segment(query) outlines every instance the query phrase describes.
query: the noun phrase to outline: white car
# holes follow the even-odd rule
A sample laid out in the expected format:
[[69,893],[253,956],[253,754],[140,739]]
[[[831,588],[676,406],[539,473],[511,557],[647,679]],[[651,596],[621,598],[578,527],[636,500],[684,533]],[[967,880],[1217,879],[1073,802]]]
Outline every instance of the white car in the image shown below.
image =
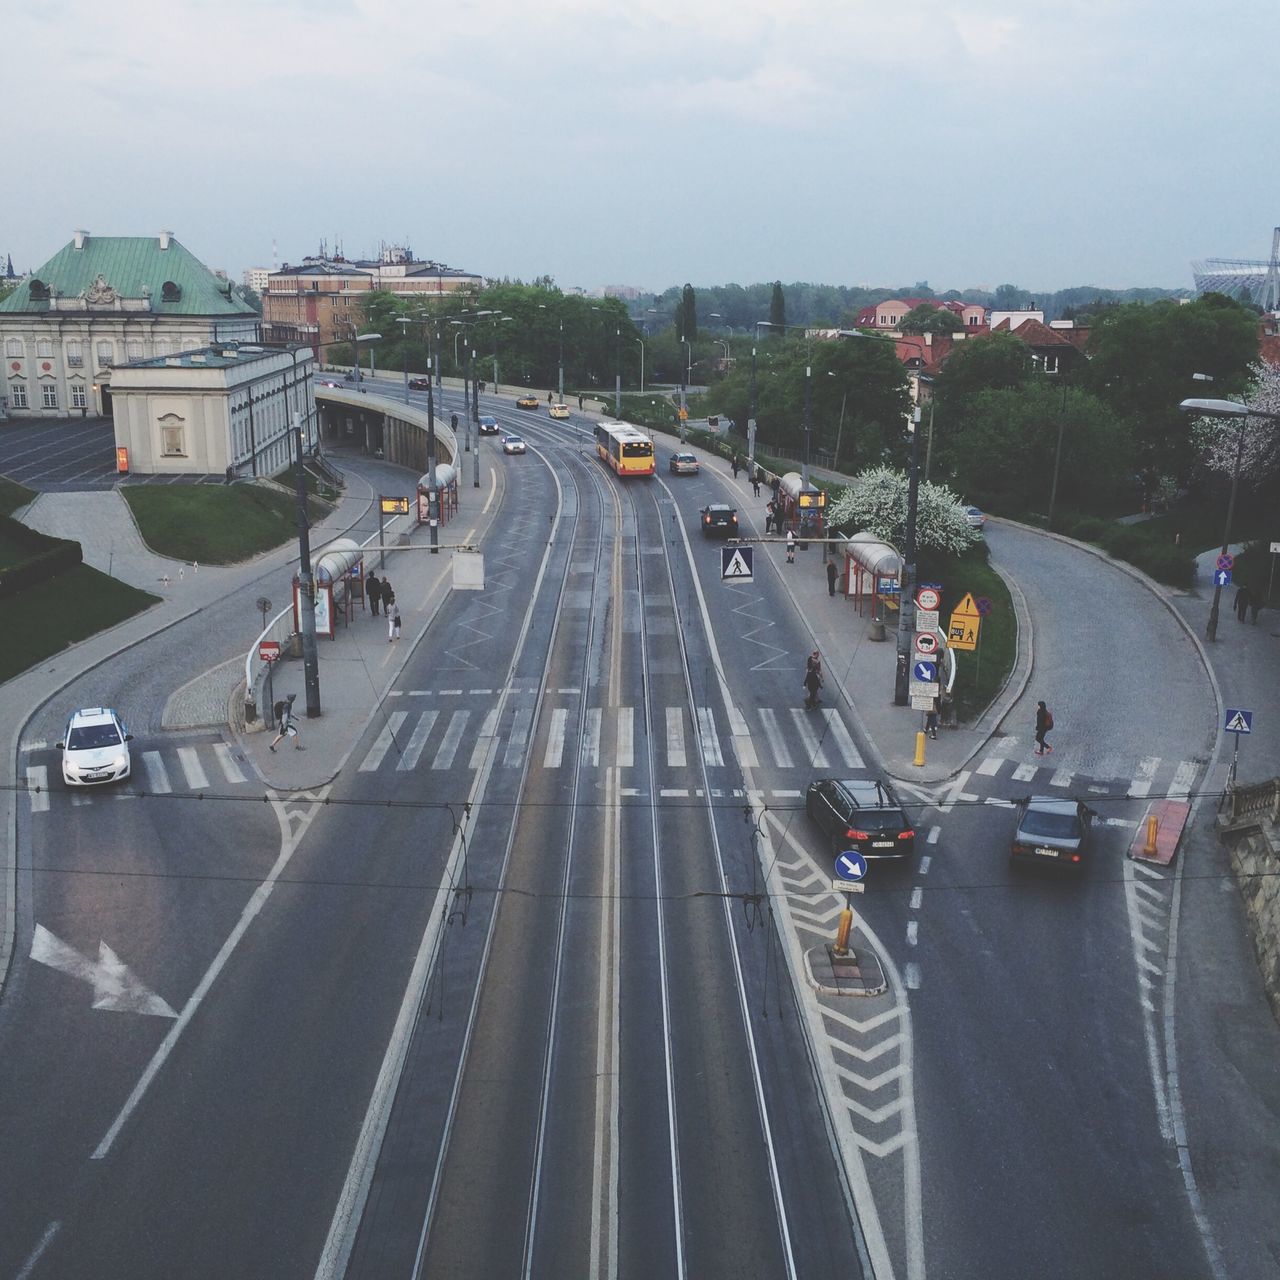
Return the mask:
[[502,441],[502,449],[505,454],[524,454],[526,451],[526,443],[522,438],[516,435],[506,435]]
[[133,739],[119,715],[112,708],[93,707],[77,710],[70,716],[61,741],[57,745],[62,754],[63,781],[70,786],[89,785],[121,780],[129,777],[131,772],[131,757],[128,743]]
[[988,516],[975,506],[969,506],[965,508],[965,518],[970,528],[976,530],[983,531]]

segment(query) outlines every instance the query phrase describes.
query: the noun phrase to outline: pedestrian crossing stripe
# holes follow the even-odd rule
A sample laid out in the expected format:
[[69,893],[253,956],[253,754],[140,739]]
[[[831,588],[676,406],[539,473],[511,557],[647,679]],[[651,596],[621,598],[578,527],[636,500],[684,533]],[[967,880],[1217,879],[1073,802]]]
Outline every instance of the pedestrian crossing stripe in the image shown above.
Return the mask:
[[741,548],[722,548],[722,580],[745,582],[753,581],[753,548],[745,547]]

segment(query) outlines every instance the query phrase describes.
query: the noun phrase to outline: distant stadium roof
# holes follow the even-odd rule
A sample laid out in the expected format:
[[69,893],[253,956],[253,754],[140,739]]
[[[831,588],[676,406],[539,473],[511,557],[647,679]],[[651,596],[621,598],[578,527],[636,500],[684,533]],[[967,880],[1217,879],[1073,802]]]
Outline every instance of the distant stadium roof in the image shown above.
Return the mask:
[[1269,261],[1257,260],[1211,259],[1193,262],[1192,266],[1196,289],[1200,292],[1215,291],[1237,298],[1244,292],[1265,311],[1280,310],[1280,227],[1276,227],[1273,234],[1272,254]]

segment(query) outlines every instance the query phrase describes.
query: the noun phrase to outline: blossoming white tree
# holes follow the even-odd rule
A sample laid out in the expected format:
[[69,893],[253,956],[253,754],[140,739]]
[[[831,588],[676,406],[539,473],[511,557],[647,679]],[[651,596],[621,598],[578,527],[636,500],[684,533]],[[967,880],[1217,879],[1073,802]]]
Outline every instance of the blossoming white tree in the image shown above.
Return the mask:
[[1252,384],[1243,402],[1260,414],[1269,414],[1273,417],[1251,417],[1240,422],[1214,418],[1198,418],[1193,425],[1193,438],[1200,451],[1202,460],[1210,470],[1229,476],[1234,472],[1238,447],[1240,451],[1240,478],[1244,484],[1254,487],[1270,482],[1280,471],[1280,416],[1280,368],[1260,361],[1251,368]]
[[[828,507],[828,521],[831,526],[869,532],[901,549],[904,542],[908,500],[908,476],[887,467],[876,467],[860,473],[850,485],[839,491]],[[921,481],[917,492],[917,548],[958,555],[975,542],[979,534],[969,526],[961,499],[946,486]]]

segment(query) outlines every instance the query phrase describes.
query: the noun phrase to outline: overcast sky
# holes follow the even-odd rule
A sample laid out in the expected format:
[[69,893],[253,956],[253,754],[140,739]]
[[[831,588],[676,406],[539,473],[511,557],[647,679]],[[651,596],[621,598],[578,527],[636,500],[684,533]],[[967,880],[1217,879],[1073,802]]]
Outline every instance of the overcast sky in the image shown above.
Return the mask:
[[1280,3],[1212,0],[619,0],[52,0],[5,10],[4,106],[11,146],[0,210],[0,246],[22,271],[40,265],[81,227],[101,235],[142,235],[168,228],[205,262],[231,271],[292,260],[339,241],[349,258],[374,253],[382,240],[490,277],[551,275],[562,288],[804,280],[849,285],[961,287],[1191,286],[1191,259],[1267,256],[1280,209],[1273,57],[1280,35]]

